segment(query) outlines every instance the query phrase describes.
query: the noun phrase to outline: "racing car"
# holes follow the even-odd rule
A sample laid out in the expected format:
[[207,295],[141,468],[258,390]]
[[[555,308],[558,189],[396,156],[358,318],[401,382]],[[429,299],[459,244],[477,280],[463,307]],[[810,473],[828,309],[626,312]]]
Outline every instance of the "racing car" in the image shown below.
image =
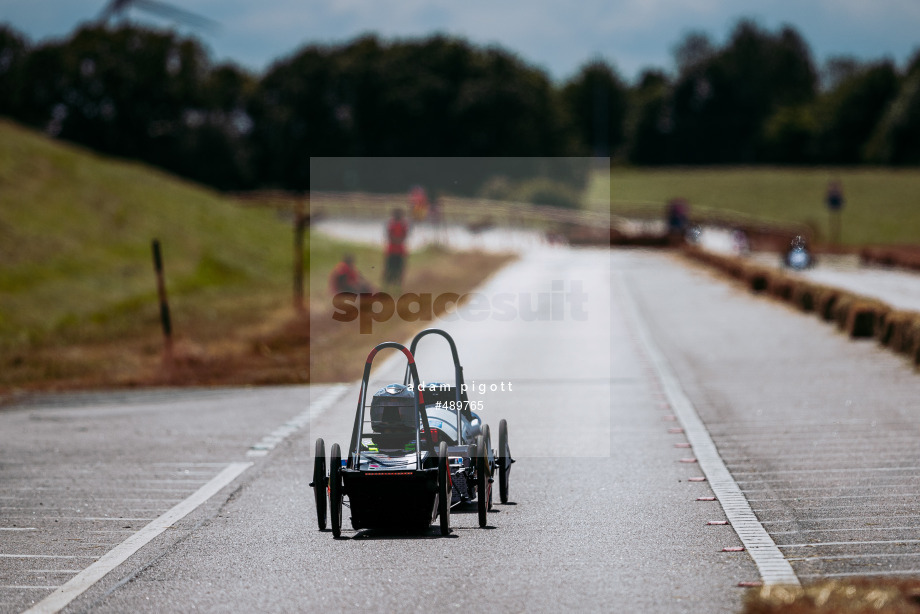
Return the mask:
[[[437,518],[442,536],[450,533],[450,508],[473,501],[477,501],[480,527],[486,526],[488,510],[491,506],[492,473],[498,468],[500,475],[500,498],[507,502],[511,460],[506,421],[501,422],[499,454],[492,450],[489,429],[470,409],[454,342],[443,330],[429,329],[416,336],[411,345],[413,350],[425,335],[436,333],[448,339],[454,360],[456,381],[454,386],[439,384],[424,386],[420,384],[413,351],[395,342],[381,343],[372,350],[366,361],[348,456],[342,460],[339,444],[332,445],[328,476],[326,472],[324,440],[316,440],[313,483],[319,529],[325,529],[327,504],[334,537],[341,536],[343,498],[348,495],[353,529],[404,528],[424,530]],[[407,357],[405,382],[387,385],[372,396],[368,405],[368,383],[373,360],[379,351],[388,348],[398,349]]]
[[[480,527],[486,527],[487,515],[492,506],[492,477],[497,470],[499,477],[499,496],[503,504],[508,501],[512,460],[508,438],[507,420],[502,419],[499,424],[498,449],[493,451],[489,428],[472,409],[463,375],[456,344],[451,336],[444,330],[432,328],[419,332],[410,343],[410,352],[416,356],[419,343],[425,336],[434,335],[444,338],[448,342],[454,369],[454,385],[437,382],[428,383],[424,387],[427,412],[432,428],[439,432],[440,439],[448,441],[452,464],[452,506],[477,501]],[[478,452],[483,449],[477,440],[480,436],[484,439],[486,466],[482,472],[477,464]],[[407,368],[403,384],[409,384],[410,373]]]

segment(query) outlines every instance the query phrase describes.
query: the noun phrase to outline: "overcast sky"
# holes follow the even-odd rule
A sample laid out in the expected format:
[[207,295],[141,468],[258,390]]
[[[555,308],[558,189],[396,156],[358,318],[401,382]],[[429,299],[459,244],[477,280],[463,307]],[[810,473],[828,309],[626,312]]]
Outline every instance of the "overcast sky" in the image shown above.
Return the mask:
[[[644,67],[674,68],[671,51],[688,31],[702,31],[721,45],[740,18],[751,18],[772,31],[784,24],[793,25],[808,42],[819,65],[829,56],[850,55],[865,59],[893,58],[901,67],[920,47],[920,0],[580,0],[568,3],[540,0],[170,0],[173,4],[220,22],[218,30],[197,32],[217,60],[230,59],[257,72],[308,43],[344,42],[371,31],[385,38],[426,36],[437,32],[461,36],[477,44],[496,44],[519,55],[523,60],[546,70],[556,80],[570,77],[589,59],[601,57],[615,65],[626,79],[633,79]],[[109,0],[0,0],[0,18],[36,41],[68,34],[78,24],[96,17]],[[169,24],[133,9],[130,18],[141,23]]]

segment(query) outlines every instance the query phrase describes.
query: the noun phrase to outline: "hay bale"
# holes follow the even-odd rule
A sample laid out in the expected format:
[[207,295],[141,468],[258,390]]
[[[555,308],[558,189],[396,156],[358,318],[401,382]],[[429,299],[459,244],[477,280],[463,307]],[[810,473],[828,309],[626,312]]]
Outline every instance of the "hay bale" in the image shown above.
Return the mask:
[[855,299],[847,311],[844,327],[844,331],[848,333],[851,338],[867,338],[874,337],[878,322],[883,319],[883,313],[890,311],[890,307],[880,301]]
[[833,306],[831,319],[835,322],[838,329],[842,331],[847,330],[847,323],[849,316],[850,310],[859,298],[848,292],[841,291]]
[[911,314],[902,328],[902,334],[900,351],[906,354],[916,362],[916,357],[920,349],[920,315],[916,314]]
[[812,312],[816,310],[818,288],[816,285],[800,279],[793,281],[790,301],[801,310],[805,312]]
[[744,267],[743,278],[742,278],[752,291],[756,293],[762,292],[768,290],[773,271],[760,266],[750,264]]
[[855,578],[843,580],[824,580],[801,587],[796,586],[768,585],[750,591],[745,595],[743,614],[905,614],[917,612],[920,607],[920,579],[889,579]]
[[784,301],[790,301],[792,297],[793,286],[794,282],[788,275],[778,272],[773,272],[770,277],[768,290],[771,296]]
[[918,315],[911,312],[899,311],[893,311],[886,316],[884,327],[880,335],[880,341],[892,350],[899,353],[906,353],[910,345],[910,326],[914,317],[918,317]]
[[834,316],[836,304],[843,292],[839,290],[831,288],[823,287],[817,292],[816,299],[816,312],[820,318],[826,321],[830,321],[834,320]]

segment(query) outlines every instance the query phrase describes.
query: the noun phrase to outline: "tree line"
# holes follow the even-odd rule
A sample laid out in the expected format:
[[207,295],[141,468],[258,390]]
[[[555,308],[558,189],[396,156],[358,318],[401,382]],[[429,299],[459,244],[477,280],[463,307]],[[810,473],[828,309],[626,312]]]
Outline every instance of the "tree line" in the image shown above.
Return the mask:
[[255,75],[233,64],[212,62],[200,41],[171,32],[130,26],[82,26],[66,39],[35,44],[9,26],[0,25],[0,113],[59,137],[110,154],[139,159],[221,189],[279,188],[301,190],[309,187],[311,156],[412,157],[456,156],[473,158],[611,156],[615,162],[643,165],[690,164],[920,164],[920,53],[902,70],[889,61],[863,62],[845,58],[832,59],[819,73],[806,42],[791,26],[772,32],[742,20],[722,47],[700,34],[689,34],[674,49],[676,71],[647,70],[631,85],[605,60],[590,61],[562,84],[501,47],[477,47],[464,40],[442,36],[391,42],[369,35],[341,45],[307,45]]

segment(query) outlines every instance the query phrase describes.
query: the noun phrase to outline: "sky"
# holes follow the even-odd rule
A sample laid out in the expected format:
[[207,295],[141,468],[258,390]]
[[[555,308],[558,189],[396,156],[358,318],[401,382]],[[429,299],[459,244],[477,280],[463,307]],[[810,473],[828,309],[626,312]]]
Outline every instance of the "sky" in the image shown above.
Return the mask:
[[[789,23],[805,38],[819,67],[828,57],[849,56],[869,60],[890,58],[902,67],[920,48],[920,0],[579,0],[573,3],[547,0],[208,0],[169,0],[172,4],[219,22],[218,29],[196,31],[181,25],[178,30],[198,36],[210,50],[214,61],[230,60],[257,73],[308,44],[343,43],[370,32],[384,39],[424,37],[436,33],[462,37],[477,45],[496,45],[514,53],[528,64],[542,68],[557,82],[572,77],[588,60],[603,59],[615,66],[623,77],[633,81],[644,68],[674,69],[672,49],[690,32],[703,32],[721,46],[741,18],[750,18],[771,31]],[[110,0],[0,0],[0,20],[26,34],[34,42],[66,36],[79,24],[95,18]],[[134,9],[128,15],[133,22],[169,27],[170,23]]]

